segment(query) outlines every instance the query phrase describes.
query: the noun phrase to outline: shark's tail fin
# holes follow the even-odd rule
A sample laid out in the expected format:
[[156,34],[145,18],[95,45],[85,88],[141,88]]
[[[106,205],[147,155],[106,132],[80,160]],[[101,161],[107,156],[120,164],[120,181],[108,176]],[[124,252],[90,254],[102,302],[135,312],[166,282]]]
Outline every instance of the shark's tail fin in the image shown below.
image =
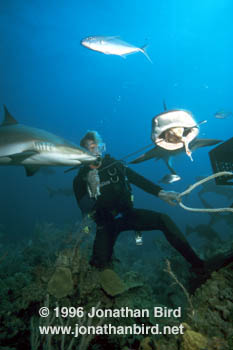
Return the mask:
[[49,198],[53,198],[55,195],[56,191],[50,187],[46,185],[45,186],[49,194]]
[[188,236],[194,231],[192,227],[190,225],[186,225],[186,235]]

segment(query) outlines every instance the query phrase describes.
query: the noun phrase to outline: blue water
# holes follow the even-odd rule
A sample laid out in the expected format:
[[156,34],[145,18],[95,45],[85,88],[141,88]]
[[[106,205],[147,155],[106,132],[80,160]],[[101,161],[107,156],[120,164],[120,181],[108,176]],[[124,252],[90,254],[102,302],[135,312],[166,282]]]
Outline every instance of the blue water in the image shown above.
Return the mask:
[[[208,122],[200,127],[200,136],[226,140],[232,136],[233,118],[216,119],[213,114],[220,109],[232,112],[233,70],[233,24],[232,20],[233,4],[230,0],[215,1],[211,0],[190,2],[178,0],[154,1],[124,0],[112,1],[67,1],[63,0],[49,1],[1,0],[0,5],[0,105],[5,104],[13,116],[21,123],[50,131],[78,144],[88,128],[98,130],[106,143],[108,152],[118,159],[151,143],[150,137],[152,117],[163,111],[163,98],[169,109],[178,108],[187,109],[193,113],[197,122],[207,118]],[[30,236],[36,222],[46,221],[61,225],[81,219],[74,197],[58,197],[50,199],[45,186],[68,188],[72,186],[73,173],[64,174],[65,168],[56,168],[56,173],[52,175],[39,174],[27,179],[23,167],[2,166],[0,174],[1,202],[0,220],[11,237]],[[152,65],[141,52],[130,56],[125,59],[88,50],[80,45],[80,39],[90,35],[115,35],[137,46],[148,44],[147,51],[152,60]],[[174,161],[174,166],[182,178],[182,182],[163,187],[181,192],[199,176],[212,174],[207,148],[193,153],[194,163],[185,154]],[[169,213],[183,230],[187,223],[208,222],[208,214],[185,213],[181,208],[174,208],[135,188],[135,206],[148,208]],[[140,173],[155,182],[168,172],[163,162],[152,161],[131,167]],[[211,196],[212,205],[229,206],[229,202],[223,197]],[[190,206],[202,206],[194,193],[189,200]]]

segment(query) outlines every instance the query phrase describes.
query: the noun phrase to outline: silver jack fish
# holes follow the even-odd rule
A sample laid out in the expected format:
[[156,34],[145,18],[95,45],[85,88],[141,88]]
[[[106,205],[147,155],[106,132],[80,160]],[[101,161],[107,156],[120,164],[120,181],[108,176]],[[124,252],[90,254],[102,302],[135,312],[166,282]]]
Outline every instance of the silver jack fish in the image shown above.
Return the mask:
[[225,119],[231,116],[233,116],[233,113],[228,111],[227,111],[222,110],[218,111],[214,114],[215,118],[220,119]]
[[166,175],[161,179],[157,182],[159,183],[170,184],[174,182],[178,181],[182,178],[179,175],[175,174],[169,174],[167,175]]
[[90,36],[81,40],[81,45],[89,49],[103,53],[109,55],[117,55],[122,57],[125,58],[125,56],[131,54],[139,52],[143,53],[150,62],[152,63],[152,61],[147,53],[145,49],[146,49],[147,44],[141,47],[137,47],[126,42],[120,39],[119,37],[115,36]]
[[74,194],[73,188],[72,187],[68,188],[53,188],[49,186],[45,185],[47,186],[45,186],[48,192],[50,198],[52,198],[56,196],[67,196],[65,197],[73,196]]
[[94,162],[97,158],[86,150],[73,144],[58,136],[44,130],[31,127],[20,124],[12,117],[4,105],[4,120],[0,127],[0,165],[21,165],[25,167],[27,176],[31,176],[38,171],[41,166],[76,166],[86,162]]

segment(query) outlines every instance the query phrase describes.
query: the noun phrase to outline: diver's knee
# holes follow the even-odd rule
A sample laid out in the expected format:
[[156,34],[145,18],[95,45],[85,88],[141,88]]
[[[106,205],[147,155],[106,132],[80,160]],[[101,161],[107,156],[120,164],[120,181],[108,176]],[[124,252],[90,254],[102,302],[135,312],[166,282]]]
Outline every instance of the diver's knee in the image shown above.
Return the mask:
[[167,214],[162,213],[160,215],[160,220],[165,223],[166,223],[172,220],[170,218]]
[[102,269],[107,267],[111,259],[111,257],[107,256],[99,256],[93,255],[90,260],[89,262],[91,266],[93,266],[99,269]]
[[98,269],[101,269],[105,267],[105,264],[98,259],[92,257],[89,262],[90,265]]

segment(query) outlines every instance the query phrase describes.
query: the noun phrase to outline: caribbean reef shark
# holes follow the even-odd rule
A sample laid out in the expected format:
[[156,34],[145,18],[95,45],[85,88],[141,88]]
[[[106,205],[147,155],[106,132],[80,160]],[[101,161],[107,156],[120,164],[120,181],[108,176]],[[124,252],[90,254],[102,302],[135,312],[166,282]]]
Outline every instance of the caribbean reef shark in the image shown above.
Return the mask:
[[20,124],[13,117],[4,105],[4,119],[0,127],[0,165],[20,165],[25,167],[27,176],[31,176],[43,166],[74,166],[95,161],[97,157],[93,155],[86,150],[69,142],[58,136],[44,130],[35,128]]
[[[202,182],[200,191],[198,193],[199,198],[202,199],[200,198],[204,195],[203,194],[212,192],[213,193],[224,196],[228,199],[231,200],[233,197],[233,187],[229,185],[230,186],[224,185],[225,186],[217,185],[216,185],[214,181],[209,181],[204,183],[203,184]],[[195,181],[199,181],[204,179],[206,177],[202,176],[197,176]]]
[[[143,154],[129,163],[134,164],[139,163],[153,158],[156,160],[163,159],[171,173],[170,175],[166,175],[166,183],[171,183],[182,179],[178,176],[175,178],[171,177],[177,173],[172,166],[171,158],[179,154],[186,153],[192,161],[191,152],[199,148],[215,145],[222,141],[214,139],[205,139],[197,138],[199,131],[199,126],[207,121],[205,119],[199,123],[196,123],[191,112],[179,109],[173,110],[168,110],[165,101],[163,101],[164,112],[157,115],[152,119],[152,125],[151,138],[156,146],[152,149]],[[160,181],[164,182],[164,178]]]
[[[163,159],[165,162],[168,168],[172,174],[176,174],[176,172],[172,166],[172,157],[174,157],[178,155],[186,152],[185,147],[183,147],[177,150],[167,150],[158,146],[157,146],[143,154],[134,160],[129,163],[134,164],[142,162],[149,160],[153,158],[156,160]],[[213,139],[204,139],[198,138],[200,139],[194,139],[194,140],[190,142],[189,147],[190,151],[194,152],[193,151],[199,148],[216,145],[217,144],[223,141],[219,140]]]
[[72,187],[66,188],[53,188],[49,186],[46,186],[47,190],[49,194],[49,197],[52,198],[56,196],[67,196],[65,197],[73,196],[74,194],[74,192]]

